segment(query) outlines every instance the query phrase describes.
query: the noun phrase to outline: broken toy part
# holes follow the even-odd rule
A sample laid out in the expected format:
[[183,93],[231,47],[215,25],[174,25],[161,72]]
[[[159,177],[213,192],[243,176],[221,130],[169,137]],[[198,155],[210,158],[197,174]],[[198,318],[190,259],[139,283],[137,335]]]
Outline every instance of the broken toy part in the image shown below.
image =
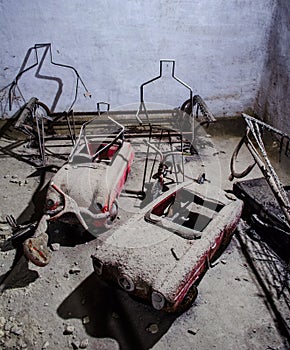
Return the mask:
[[[267,131],[271,136],[276,138],[280,142],[279,153],[279,158],[281,159],[282,150],[285,146],[285,156],[289,156],[289,148],[290,136],[287,134],[261,121],[246,114],[242,114],[243,117],[246,123],[246,130],[245,134],[241,139],[233,153],[230,163],[231,174],[229,179],[232,180],[235,178],[243,178],[251,172],[255,165],[258,166],[272,193],[281,212],[279,213],[280,220],[278,220],[274,226],[277,226],[284,230],[290,234],[290,200],[286,188],[282,183],[270,160],[265,144],[264,138]],[[244,171],[236,172],[235,165],[239,153],[243,145],[246,145],[253,159],[253,163],[247,167]],[[263,223],[263,218],[261,218],[261,219]]]

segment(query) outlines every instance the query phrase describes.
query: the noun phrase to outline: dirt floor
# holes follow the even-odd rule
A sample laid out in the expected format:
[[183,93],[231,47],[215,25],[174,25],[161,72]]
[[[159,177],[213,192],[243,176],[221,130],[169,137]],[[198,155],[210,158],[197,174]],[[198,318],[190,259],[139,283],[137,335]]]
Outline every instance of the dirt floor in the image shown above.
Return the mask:
[[[41,168],[29,164],[32,154],[38,155],[36,150],[27,147],[28,143],[16,139],[13,133],[13,138],[1,137],[0,142],[1,215],[0,230],[1,245],[0,260],[1,303],[0,308],[0,349],[55,349],[59,350],[82,349],[120,349],[124,350],[147,349],[161,350],[170,349],[216,349],[220,350],[247,349],[255,350],[266,349],[286,350],[290,348],[289,337],[290,321],[288,272],[282,260],[261,240],[246,234],[246,223],[241,222],[239,228],[225,252],[207,272],[199,284],[199,294],[192,307],[180,316],[164,313],[132,299],[123,291],[110,288],[94,274],[90,257],[96,248],[94,237],[80,229],[58,223],[53,224],[50,230],[54,244],[51,263],[43,268],[32,265],[22,254],[21,245],[14,247],[9,244],[11,229],[5,219],[7,215],[13,215],[19,223],[39,219],[43,207],[46,183],[64,161],[59,155],[60,147],[51,148],[47,155],[49,167]],[[228,181],[229,172],[229,161],[233,150],[240,138],[241,128],[233,128],[228,121],[225,125],[204,129],[197,139],[198,156],[187,157],[184,171],[189,178],[196,178],[203,170],[208,180],[225,189],[232,189],[232,183]],[[144,141],[131,141],[137,155],[125,189],[140,189],[144,163]],[[137,198],[129,200],[123,193],[119,199],[120,210],[116,225],[117,228],[138,210]],[[289,167],[284,162],[280,165],[282,180],[289,182]],[[243,152],[239,161],[242,167],[252,161],[248,153]],[[246,178],[262,176],[257,168]],[[66,154],[70,151],[68,147],[63,150]]]

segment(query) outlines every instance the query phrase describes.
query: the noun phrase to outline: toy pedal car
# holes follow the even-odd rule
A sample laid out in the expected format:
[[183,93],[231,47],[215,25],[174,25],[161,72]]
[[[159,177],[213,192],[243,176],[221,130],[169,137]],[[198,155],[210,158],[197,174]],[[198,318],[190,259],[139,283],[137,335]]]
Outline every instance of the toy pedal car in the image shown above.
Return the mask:
[[196,285],[210,264],[225,247],[231,238],[241,215],[243,202],[235,197],[209,184],[199,184],[195,182],[181,184],[164,193],[109,236],[102,241],[100,236],[96,253],[92,257],[93,268],[98,276],[106,281],[125,290],[131,295],[148,302],[156,309],[171,312],[182,312],[191,305],[197,294]]
[[118,213],[118,205],[117,200],[127,178],[134,157],[134,153],[130,143],[124,140],[124,127],[109,117],[120,129],[117,133],[110,133],[104,138],[104,134],[98,135],[94,134],[95,120],[85,123],[82,127],[78,141],[71,153],[69,160],[52,178],[47,191],[44,214],[33,236],[24,242],[24,253],[33,263],[39,266],[46,266],[49,261],[47,246],[48,237],[46,233],[48,222],[58,220],[72,224],[80,224],[87,230],[94,235],[100,227],[110,228]]

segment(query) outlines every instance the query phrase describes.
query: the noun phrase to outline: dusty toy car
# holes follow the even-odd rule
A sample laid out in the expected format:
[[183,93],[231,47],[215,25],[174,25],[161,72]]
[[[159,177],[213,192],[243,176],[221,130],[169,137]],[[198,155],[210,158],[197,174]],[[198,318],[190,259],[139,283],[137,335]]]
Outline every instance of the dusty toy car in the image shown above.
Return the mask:
[[162,309],[169,312],[182,312],[190,306],[197,296],[197,290],[196,285],[213,260],[218,256],[228,243],[240,218],[243,206],[243,202],[230,193],[221,190],[209,184],[199,184],[195,182],[181,184],[163,194],[124,224],[102,240],[98,238],[97,252],[91,256],[94,270],[99,277],[107,282],[123,289],[136,298],[146,301],[158,310]]
[[82,127],[78,141],[71,153],[69,160],[55,175],[50,182],[47,193],[44,212],[34,235],[24,242],[24,253],[32,262],[39,266],[45,266],[49,261],[49,253],[47,246],[48,237],[46,233],[48,221],[58,220],[72,224],[80,224],[92,234],[100,227],[110,228],[118,212],[117,199],[127,178],[134,157],[134,153],[130,143],[124,140],[124,127],[109,117],[119,128],[116,134],[98,135],[94,134],[94,120],[85,123]]

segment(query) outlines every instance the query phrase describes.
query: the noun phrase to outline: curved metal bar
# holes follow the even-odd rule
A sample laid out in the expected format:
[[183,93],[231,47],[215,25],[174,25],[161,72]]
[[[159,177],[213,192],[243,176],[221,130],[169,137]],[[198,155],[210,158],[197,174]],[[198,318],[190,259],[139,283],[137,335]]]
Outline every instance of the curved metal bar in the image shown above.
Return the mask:
[[247,144],[248,134],[249,130],[248,129],[246,133],[239,142],[235,149],[231,158],[230,165],[231,175],[230,173],[229,180],[231,181],[235,178],[242,178],[249,174],[252,170],[256,164],[256,161],[252,164],[248,166],[245,170],[239,173],[235,170],[235,165],[234,165],[237,158],[239,152],[244,143],[246,146]]
[[[277,134],[284,138],[288,138],[288,135],[270,126],[263,122],[245,114],[242,114],[247,124],[247,130],[245,136],[240,141],[233,153],[230,164],[231,171],[230,180],[233,180],[234,177],[239,178],[246,176],[251,171],[253,166],[257,164],[270,187],[285,216],[285,223],[289,228],[290,218],[290,203],[286,192],[268,157],[261,134],[260,127],[269,131]],[[241,148],[244,143],[245,143],[255,162],[253,165],[248,167],[247,169],[240,173],[235,172],[234,163]],[[249,136],[251,132],[255,146]]]

